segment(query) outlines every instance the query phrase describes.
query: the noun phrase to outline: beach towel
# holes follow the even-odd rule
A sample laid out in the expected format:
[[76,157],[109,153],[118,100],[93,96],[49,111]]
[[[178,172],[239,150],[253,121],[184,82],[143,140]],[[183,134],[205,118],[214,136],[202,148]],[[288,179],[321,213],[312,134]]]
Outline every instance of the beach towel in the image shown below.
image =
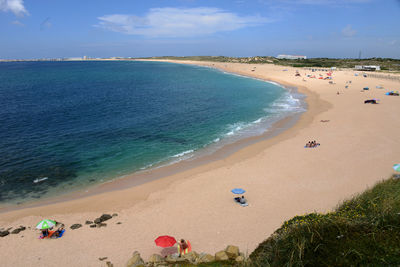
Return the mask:
[[316,147],[320,146],[320,144],[315,145],[317,146],[310,147],[304,146],[304,148],[318,148]]
[[240,201],[238,201],[235,197],[234,199],[235,203],[237,203],[243,207],[249,206],[248,205],[247,201],[244,203],[240,203]]
[[52,235],[56,232],[54,231],[49,231],[49,232],[48,236],[42,236],[44,235],[39,236],[39,239],[49,238],[53,236]]

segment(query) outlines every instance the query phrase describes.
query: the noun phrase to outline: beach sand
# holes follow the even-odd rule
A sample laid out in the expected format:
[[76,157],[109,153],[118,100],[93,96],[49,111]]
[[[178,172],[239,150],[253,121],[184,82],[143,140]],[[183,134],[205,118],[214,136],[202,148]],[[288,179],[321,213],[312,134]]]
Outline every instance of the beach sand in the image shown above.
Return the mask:
[[[392,166],[400,161],[400,97],[383,95],[388,90],[400,90],[400,80],[355,76],[352,70],[335,71],[333,77],[334,85],[325,80],[306,78],[305,74],[325,73],[299,69],[300,77],[295,77],[296,69],[266,64],[252,64],[197,62],[183,62],[219,68],[226,71],[269,80],[296,87],[307,96],[308,109],[293,126],[278,135],[247,146],[226,157],[214,160],[199,166],[175,173],[166,171],[166,177],[133,187],[129,177],[101,186],[93,191],[104,192],[81,198],[86,192],[77,193],[78,198],[51,200],[57,203],[0,213],[0,228],[17,227],[21,225],[32,227],[20,233],[0,238],[0,266],[104,266],[105,262],[99,261],[98,257],[106,257],[116,266],[124,266],[135,250],[139,251],[146,261],[152,253],[159,253],[163,250],[155,245],[154,240],[157,236],[166,234],[190,240],[195,251],[213,254],[231,244],[237,245],[246,253],[250,253],[285,221],[296,215],[314,211],[325,212],[334,209],[338,203],[364,190],[393,173]],[[68,230],[60,240],[38,240],[39,232],[33,228],[42,218],[53,218],[66,224]],[[107,222],[107,227],[89,228],[84,222],[99,217],[102,213],[119,214]],[[245,188],[249,206],[241,207],[233,202],[233,196],[230,190],[236,187]],[[304,144],[311,140],[315,140],[322,145],[314,149],[305,149]],[[379,105],[364,104],[365,99],[376,98],[381,100]],[[83,224],[82,228],[72,230],[68,227],[75,223]],[[367,91],[361,89],[367,86],[371,89]],[[386,89],[375,89],[379,85]],[[279,123],[275,127],[281,127]]]

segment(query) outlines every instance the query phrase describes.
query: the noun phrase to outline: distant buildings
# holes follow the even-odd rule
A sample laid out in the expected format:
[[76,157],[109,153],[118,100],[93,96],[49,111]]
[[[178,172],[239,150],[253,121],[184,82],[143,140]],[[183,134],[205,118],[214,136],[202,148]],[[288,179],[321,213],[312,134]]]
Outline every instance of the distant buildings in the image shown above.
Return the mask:
[[368,66],[364,65],[356,65],[355,68],[355,70],[362,71],[372,71],[381,70],[380,67],[381,66],[371,65]]
[[285,55],[281,54],[283,55],[278,55],[277,58],[280,59],[289,59],[293,60],[298,59],[307,59],[307,57],[306,56],[298,55]]

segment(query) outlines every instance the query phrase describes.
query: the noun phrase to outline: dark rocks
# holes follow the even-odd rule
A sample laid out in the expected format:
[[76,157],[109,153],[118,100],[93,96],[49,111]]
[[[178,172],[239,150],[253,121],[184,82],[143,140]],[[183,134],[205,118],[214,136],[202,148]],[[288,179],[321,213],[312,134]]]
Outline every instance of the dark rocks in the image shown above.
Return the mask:
[[13,234],[17,234],[22,231],[26,230],[26,227],[22,226],[19,226],[21,227],[15,229],[10,233]]
[[112,218],[112,216],[108,214],[105,214],[101,215],[98,219],[97,217],[94,221],[94,223],[99,224],[97,223],[101,223],[108,220]]
[[122,224],[122,222],[118,222],[115,224],[119,224],[117,225]]
[[107,267],[113,267],[114,265],[109,261],[106,262]]
[[72,230],[77,229],[83,226],[80,224],[74,224],[70,227]]
[[10,234],[11,233],[7,230],[3,231],[0,231],[0,237],[4,237]]
[[119,216],[117,215],[119,214],[115,213],[111,215],[113,216],[111,217],[114,217]]
[[98,228],[105,227],[108,225],[105,223],[101,223],[97,224],[91,224],[90,227],[93,228]]
[[102,261],[106,259],[108,259],[108,257],[99,257],[99,260]]
[[87,220],[85,223],[86,225],[93,224],[93,221],[91,221]]

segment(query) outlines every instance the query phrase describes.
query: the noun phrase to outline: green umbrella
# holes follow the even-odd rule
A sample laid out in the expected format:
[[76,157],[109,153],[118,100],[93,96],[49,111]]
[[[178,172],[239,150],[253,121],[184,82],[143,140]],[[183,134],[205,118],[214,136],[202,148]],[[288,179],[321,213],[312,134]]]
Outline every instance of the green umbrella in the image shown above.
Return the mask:
[[50,220],[46,219],[41,221],[37,224],[36,228],[39,229],[43,230],[44,229],[48,229],[55,226],[56,224],[56,222],[52,220]]
[[400,164],[394,164],[393,169],[396,171],[400,172]]

